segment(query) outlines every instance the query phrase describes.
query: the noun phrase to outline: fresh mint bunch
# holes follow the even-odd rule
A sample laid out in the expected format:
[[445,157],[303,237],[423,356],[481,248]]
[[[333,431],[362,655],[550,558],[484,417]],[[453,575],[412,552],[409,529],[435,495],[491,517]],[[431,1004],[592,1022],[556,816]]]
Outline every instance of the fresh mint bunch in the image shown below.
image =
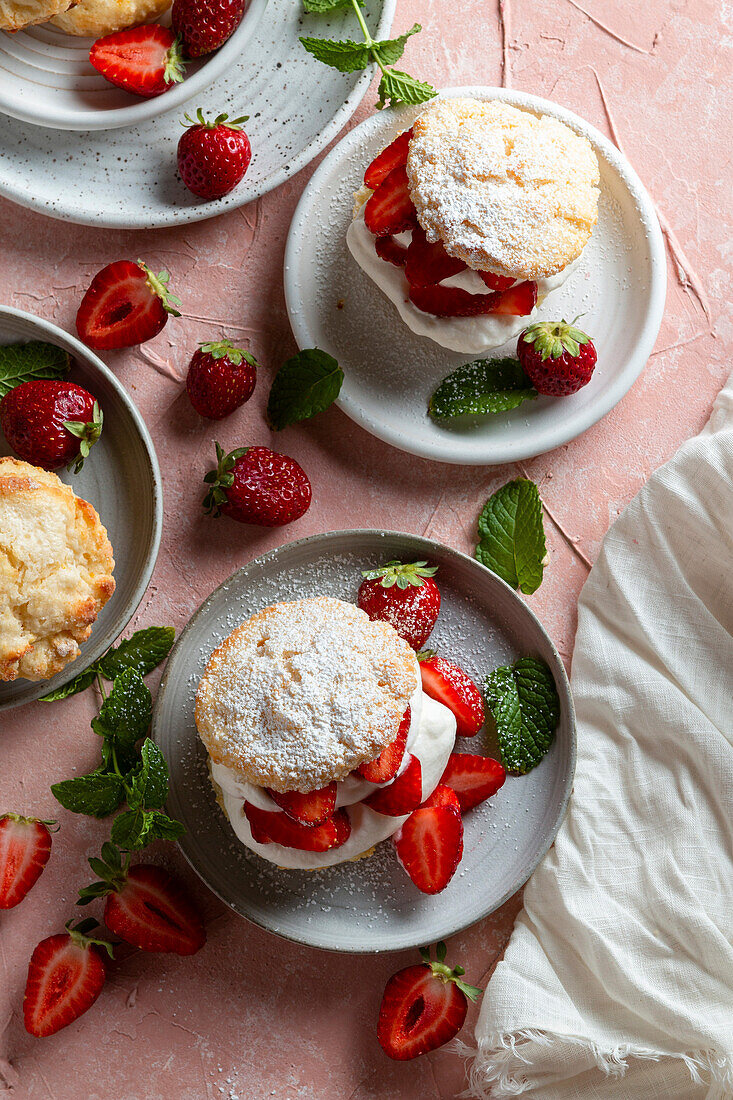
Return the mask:
[[300,42],[316,59],[344,73],[349,73],[366,69],[372,61],[379,66],[382,75],[379,86],[378,110],[387,105],[405,104],[414,105],[425,102],[437,95],[436,88],[392,67],[402,56],[408,39],[422,29],[417,23],[409,31],[394,39],[376,41],[372,38],[361,11],[361,0],[303,0],[304,10],[308,13],[327,13],[349,6],[353,8],[363,35],[363,41],[323,39],[312,37],[301,37]]
[[86,689],[101,675],[107,680],[113,680],[125,669],[135,669],[141,677],[147,675],[167,657],[173,643],[175,632],[172,627],[154,626],[137,631],[129,638],[108,650],[103,656],[76,677],[61,687],[41,697],[41,701],[48,702],[58,701],[76,694]]
[[495,669],[486,679],[486,701],[496,722],[501,761],[508,772],[525,774],[539,763],[551,746],[560,715],[559,699],[551,671],[545,663],[537,658],[524,657],[513,664]]
[[291,424],[307,419],[328,408],[338,397],[345,376],[336,360],[326,352],[316,348],[302,350],[283,364],[273,380],[267,407],[267,419],[273,430],[280,430]]
[[67,351],[50,343],[39,341],[33,341],[26,343],[0,346],[0,400],[12,389],[25,382],[39,380],[58,380],[64,378],[69,372],[71,365],[71,356]]
[[496,414],[513,409],[526,400],[537,398],[537,392],[525,374],[518,360],[511,358],[478,359],[461,366],[446,376],[436,389],[429,401],[429,415],[436,421],[448,420],[459,416]]
[[507,483],[488,499],[479,517],[478,526],[480,540],[474,553],[478,560],[512,587],[528,595],[534,592],[541,584],[547,559],[541,500],[537,486],[529,479],[517,479]]

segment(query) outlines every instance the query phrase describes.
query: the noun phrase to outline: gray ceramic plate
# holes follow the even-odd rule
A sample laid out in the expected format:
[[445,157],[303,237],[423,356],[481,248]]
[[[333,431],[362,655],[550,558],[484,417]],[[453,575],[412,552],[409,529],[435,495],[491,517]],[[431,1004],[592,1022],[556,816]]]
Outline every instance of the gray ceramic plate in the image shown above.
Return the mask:
[[[565,811],[573,778],[575,751],[574,712],[567,679],[558,654],[535,616],[509,587],[473,559],[430,540],[400,533],[359,530],[328,533],[289,544],[250,562],[220,586],[196,612],[174,646],[159,690],[153,720],[153,734],[170,764],[171,784],[168,811],[188,827],[180,847],[205,883],[236,912],[272,932],[315,947],[348,952],[372,952],[396,950],[450,936],[495,910],[525,882],[553,841]],[[279,870],[240,845],[215,801],[206,768],[206,754],[197,738],[193,715],[196,686],[213,649],[243,620],[259,609],[279,601],[315,595],[330,595],[354,601],[362,569],[392,558],[429,560],[437,566],[443,606],[430,645],[453,657],[479,681],[493,668],[527,654],[541,656],[552,668],[561,701],[561,719],[555,743],[540,765],[526,777],[510,777],[495,797],[465,816],[464,854],[459,870],[446,890],[435,896],[421,895],[400,868],[388,841],[369,859],[315,872]],[[493,751],[488,735],[481,734],[471,741],[457,744],[464,751]]]
[[[73,486],[75,492],[94,506],[107,530],[114,550],[116,590],[103,609],[79,658],[51,680],[36,683],[22,679],[0,685],[0,711],[35,699],[73,678],[105,651],[121,633],[133,615],[147,587],[156,561],[162,526],[162,490],[157,460],[152,442],[142,418],[124,389],[104,364],[78,340],[46,321],[8,307],[0,306],[0,345],[39,339],[67,349],[75,360],[69,379],[85,387],[97,397],[104,414],[104,430],[80,473],[76,476],[61,470],[61,479]],[[0,432],[0,454],[11,454]]]

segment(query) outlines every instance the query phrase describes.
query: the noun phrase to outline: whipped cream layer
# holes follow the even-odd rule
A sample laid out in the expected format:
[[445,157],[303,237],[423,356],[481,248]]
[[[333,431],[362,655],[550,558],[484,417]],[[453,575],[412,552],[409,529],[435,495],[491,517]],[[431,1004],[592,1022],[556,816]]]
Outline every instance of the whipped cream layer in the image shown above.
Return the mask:
[[[361,800],[389,784],[373,784],[353,773],[337,784],[337,805],[347,808],[352,832],[343,846],[324,852],[304,851],[272,843],[262,844],[254,840],[243,807],[245,801],[270,811],[280,810],[264,789],[240,780],[232,770],[223,765],[211,762],[211,779],[220,787],[225,811],[239,841],[265,859],[283,868],[316,869],[349,861],[361,855],[396,832],[409,815],[396,817],[380,814],[363,804]],[[456,720],[449,709],[427,696],[418,688],[411,700],[411,721],[406,750],[398,775],[407,765],[410,755],[416,756],[420,762],[422,775],[422,799],[426,799],[438,784],[453,748],[456,734]]]
[[[538,319],[538,307],[548,295],[564,283],[580,261],[580,256],[555,276],[537,280],[538,302],[531,314],[522,316],[489,314],[473,317],[437,317],[417,309],[409,299],[409,286],[403,268],[391,264],[378,256],[375,249],[375,238],[365,225],[363,205],[348,227],[346,239],[351,254],[364,271],[395,306],[405,324],[418,335],[427,337],[445,348],[469,354],[480,354],[500,346]],[[459,287],[471,293],[485,294],[489,291],[477,273],[469,269],[443,281],[442,285]],[[395,240],[404,245],[409,245],[410,236],[408,232],[395,235]]]

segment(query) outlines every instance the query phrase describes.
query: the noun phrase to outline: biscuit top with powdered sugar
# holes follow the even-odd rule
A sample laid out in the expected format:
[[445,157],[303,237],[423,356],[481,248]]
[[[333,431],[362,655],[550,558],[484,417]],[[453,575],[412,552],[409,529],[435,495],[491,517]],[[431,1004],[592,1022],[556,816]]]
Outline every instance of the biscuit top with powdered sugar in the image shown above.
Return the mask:
[[403,714],[421,683],[415,652],[387,622],[373,622],[356,606],[334,598],[321,597],[274,605],[257,613],[234,631],[212,655],[197,690],[195,724],[212,760],[230,767],[245,781],[280,791],[310,791],[342,778],[363,762],[374,759],[396,736]]
[[580,255],[597,221],[599,165],[589,141],[550,115],[536,116],[500,100],[480,101],[451,97],[432,103],[415,121],[407,161],[410,192],[420,222],[430,240],[441,240],[449,254],[463,259],[470,267],[520,279],[538,279],[556,274]]

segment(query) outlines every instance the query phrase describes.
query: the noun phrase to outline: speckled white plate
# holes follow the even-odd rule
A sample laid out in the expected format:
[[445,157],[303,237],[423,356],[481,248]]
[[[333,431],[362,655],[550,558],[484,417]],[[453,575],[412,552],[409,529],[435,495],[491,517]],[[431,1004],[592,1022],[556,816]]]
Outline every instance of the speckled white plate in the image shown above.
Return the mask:
[[[72,133],[43,129],[0,115],[0,149],[2,153],[0,194],[50,216],[83,224],[119,228],[155,228],[199,221],[250,202],[284,182],[312,160],[337,135],[363,98],[373,75],[372,68],[360,73],[341,74],[313,59],[298,41],[301,35],[354,38],[359,33],[353,11],[342,8],[329,15],[303,15],[300,0],[269,0],[265,16],[260,20],[257,32],[223,78],[190,101],[186,109],[251,116],[245,127],[252,143],[253,157],[244,181],[224,199],[206,203],[186,190],[176,172],[176,150],[181,131],[182,108],[166,113],[145,126],[92,133]],[[389,36],[396,0],[367,0],[364,14],[373,37]]]
[[[110,84],[90,65],[89,52],[94,40],[65,34],[49,23],[32,27],[14,34],[0,33],[0,112],[39,126],[68,130],[101,130],[137,125],[180,107],[225,74],[248,45],[269,0],[250,0],[240,25],[219,51],[187,64],[185,81],[174,85],[162,96],[145,99],[130,94]],[[168,11],[160,22],[169,26],[171,17]]]
[[[0,711],[29,702],[72,679],[97,658],[115,641],[132,617],[148,585],[157,557],[162,527],[162,489],[155,449],[143,420],[126,391],[106,366],[79,341],[47,321],[8,307],[0,306],[0,344],[42,340],[66,349],[75,360],[69,378],[86,388],[97,397],[105,417],[102,434],[78,475],[60,471],[59,476],[96,509],[112,543],[115,560],[115,592],[100,613],[88,641],[81,648],[81,655],[56,677],[39,683],[22,679],[0,684]],[[0,431],[0,455],[12,454]]]
[[[367,163],[399,132],[408,127],[421,108],[384,111],[369,118],[344,137],[313,174],[294,214],[287,243],[284,277],[287,306],[295,338],[301,348],[320,346],[338,359],[346,375],[338,404],[367,431],[403,450],[443,462],[481,465],[511,462],[534,456],[570,441],[599,420],[623,397],[645,365],[660,328],[666,294],[666,260],[661,232],[651,199],[625,157],[600,132],[562,106],[527,94],[499,88],[471,87],[444,90],[443,95],[464,95],[480,99],[501,98],[519,107],[554,116],[588,137],[598,156],[602,178],[598,224],[576,270],[540,309],[542,319],[582,317],[582,327],[593,336],[599,360],[591,382],[572,397],[529,400],[511,412],[444,427],[427,417],[428,399],[443,376],[476,356],[449,351],[407,329],[395,309],[351,256],[344,239],[352,214],[352,193],[360,186]],[[488,354],[514,356],[517,338]]]
[[[169,761],[171,782],[168,811],[188,828],[180,843],[184,854],[206,884],[235,911],[272,932],[315,947],[348,952],[390,951],[440,940],[476,922],[506,901],[528,878],[553,841],[565,811],[572,784],[575,755],[574,712],[567,679],[560,658],[537,619],[514,591],[472,558],[427,539],[391,532],[360,530],[328,533],[288,544],[249,563],[220,586],[195,613],[173,648],[158,692],[153,719],[153,735]],[[282,600],[327,594],[354,602],[363,568],[391,559],[426,559],[437,565],[442,600],[440,615],[429,644],[453,657],[480,683],[491,669],[528,654],[543,657],[553,672],[561,703],[561,719],[554,745],[538,767],[524,777],[509,777],[497,795],[465,816],[464,854],[458,871],[446,890],[434,897],[419,893],[398,864],[390,842],[383,843],[369,859],[314,872],[280,870],[241,846],[216,802],[207,771],[205,751],[198,739],[193,716],[196,687],[212,651],[238,624],[259,609]],[[496,753],[489,733],[456,745],[464,751]]]

